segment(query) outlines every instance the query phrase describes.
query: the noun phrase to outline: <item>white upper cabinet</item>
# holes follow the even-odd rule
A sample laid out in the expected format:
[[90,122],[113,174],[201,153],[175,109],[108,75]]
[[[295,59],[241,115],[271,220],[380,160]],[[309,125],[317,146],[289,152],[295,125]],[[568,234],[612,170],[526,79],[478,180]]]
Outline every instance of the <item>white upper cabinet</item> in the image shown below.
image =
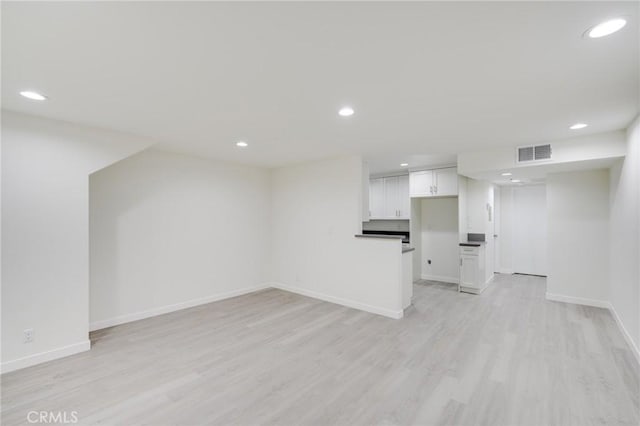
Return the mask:
[[456,168],[446,168],[440,169],[433,170],[434,190],[434,195],[439,196],[453,196],[458,195],[458,177]]
[[396,176],[371,179],[369,188],[370,204],[370,219],[410,219],[410,213],[409,178],[406,174],[405,176]]
[[382,178],[372,179],[371,178],[369,188],[369,200],[370,206],[369,210],[370,219],[376,219],[383,218],[385,213],[385,195],[384,182]]
[[410,187],[409,182],[409,175],[398,176],[399,200],[398,208],[399,210],[399,217],[402,219],[410,219],[411,213]]
[[433,174],[431,170],[427,171],[422,171],[414,172],[410,173],[410,197],[423,197],[432,195],[433,181]]
[[458,177],[456,167],[412,172],[410,174],[410,197],[431,197],[454,196],[458,195]]
[[399,215],[399,196],[398,177],[387,177],[383,178],[384,182],[385,202],[385,210],[384,219],[397,219]]

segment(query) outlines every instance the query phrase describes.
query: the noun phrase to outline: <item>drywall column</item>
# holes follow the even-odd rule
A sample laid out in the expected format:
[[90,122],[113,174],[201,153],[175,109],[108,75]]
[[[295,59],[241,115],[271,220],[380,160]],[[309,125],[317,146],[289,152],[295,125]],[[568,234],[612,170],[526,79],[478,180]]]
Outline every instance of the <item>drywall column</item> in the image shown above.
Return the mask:
[[[89,174],[149,146],[152,142],[120,134],[10,112],[2,111],[2,355],[2,372],[9,371],[89,349],[89,238],[88,234],[89,190]],[[24,330],[33,330],[33,342],[24,342]]]
[[603,307],[608,307],[609,253],[609,170],[601,170],[555,173],[547,175],[547,194],[548,266],[547,299]]
[[622,329],[626,339],[634,349],[636,356],[640,363],[640,206],[640,118],[637,118],[627,131],[627,154],[625,158],[612,168],[610,191],[611,206],[610,231],[611,235],[610,266],[610,300],[612,311]]
[[402,317],[402,263],[401,240],[354,238],[361,232],[362,220],[362,160],[358,157],[344,157],[279,168],[273,171],[272,182],[272,261],[274,286],[306,295],[395,318]]

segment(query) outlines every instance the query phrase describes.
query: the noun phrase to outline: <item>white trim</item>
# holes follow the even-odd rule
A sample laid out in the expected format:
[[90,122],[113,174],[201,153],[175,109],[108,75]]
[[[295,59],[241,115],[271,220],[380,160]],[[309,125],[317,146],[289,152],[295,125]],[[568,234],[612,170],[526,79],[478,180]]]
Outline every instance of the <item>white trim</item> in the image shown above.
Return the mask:
[[425,274],[421,274],[421,279],[426,280],[443,282],[457,284],[459,283],[459,278],[453,277],[441,276]]
[[609,301],[605,301],[593,299],[589,299],[569,296],[550,293],[546,292],[546,299],[548,300],[595,307],[607,309],[611,314],[625,340],[629,346],[637,362],[640,364],[640,350],[631,337],[613,306]]
[[460,292],[468,293],[478,295],[482,293],[487,287],[487,285],[484,285],[484,286],[480,288],[464,286],[460,286]]
[[91,346],[90,340],[86,340],[80,342],[40,353],[33,354],[28,356],[5,362],[0,365],[1,372],[2,374],[21,369],[57,359],[65,357],[89,350]]
[[500,270],[496,271],[501,274],[514,274],[514,273],[513,269],[501,268],[498,269]]
[[582,305],[602,308],[609,309],[610,305],[608,301],[576,297],[557,294],[546,292],[545,296],[547,300],[554,301],[576,304]]
[[309,290],[294,287],[290,287],[280,283],[270,283],[271,287],[290,292],[341,305],[360,310],[376,314],[395,319],[399,319],[403,317],[403,310],[393,310],[374,306],[346,299],[340,298]]
[[631,337],[631,336],[625,327],[621,319],[618,315],[612,304],[608,301],[608,308],[612,315],[616,323],[620,329],[622,334],[633,353],[637,362],[640,364],[640,350]]
[[191,300],[174,304],[159,307],[148,310],[127,314],[104,320],[94,321],[89,324],[89,330],[94,331],[114,326],[160,315],[192,307],[210,303],[242,295],[269,288],[268,284],[263,284],[258,286],[245,288],[228,292]]

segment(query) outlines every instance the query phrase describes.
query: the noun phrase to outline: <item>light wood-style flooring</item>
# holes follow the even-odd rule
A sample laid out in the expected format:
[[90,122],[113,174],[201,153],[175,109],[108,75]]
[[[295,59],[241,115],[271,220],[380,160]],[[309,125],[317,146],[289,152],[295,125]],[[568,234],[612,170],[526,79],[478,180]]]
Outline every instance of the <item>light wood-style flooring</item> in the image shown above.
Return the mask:
[[414,285],[414,302],[402,320],[395,320],[273,289],[94,332],[92,351],[2,375],[2,425],[26,424],[28,411],[77,411],[78,424],[145,425],[264,425],[637,425],[640,421],[639,367],[608,310],[546,301],[544,278],[502,275],[480,296],[456,293],[454,285],[422,281]]

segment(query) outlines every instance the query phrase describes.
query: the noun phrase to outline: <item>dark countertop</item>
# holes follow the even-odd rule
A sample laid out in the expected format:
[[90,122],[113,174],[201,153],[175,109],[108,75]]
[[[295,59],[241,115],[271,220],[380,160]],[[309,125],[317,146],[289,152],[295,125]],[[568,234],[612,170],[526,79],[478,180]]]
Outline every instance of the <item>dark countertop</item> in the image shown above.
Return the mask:
[[356,234],[355,237],[358,238],[368,238],[389,239],[398,239],[402,240],[404,237],[400,235],[393,235],[373,234]]
[[479,247],[486,243],[482,242],[467,242],[465,243],[460,243],[459,246],[474,247]]

